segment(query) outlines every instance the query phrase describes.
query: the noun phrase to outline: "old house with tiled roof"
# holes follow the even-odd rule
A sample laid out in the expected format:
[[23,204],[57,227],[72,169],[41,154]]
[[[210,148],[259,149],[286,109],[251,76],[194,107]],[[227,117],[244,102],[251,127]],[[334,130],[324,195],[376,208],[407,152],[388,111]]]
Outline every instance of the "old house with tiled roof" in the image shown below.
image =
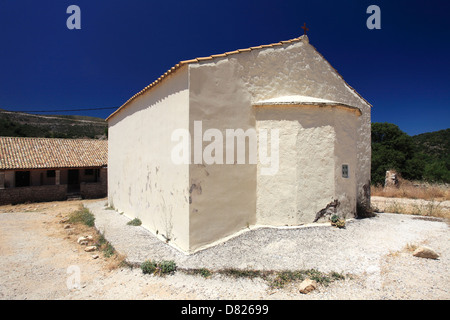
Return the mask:
[[159,78],[130,98],[107,119],[109,127],[108,192],[108,204],[131,218],[139,218],[143,225],[163,240],[184,252],[192,253],[257,226],[285,227],[321,221],[321,215],[333,212],[342,217],[356,217],[358,206],[366,206],[370,203],[371,105],[355,91],[304,36],[292,39],[179,62]]
[[42,201],[64,200],[69,196],[78,196],[84,198],[96,198],[105,197],[107,193],[107,172],[108,144],[107,140],[75,139],[33,138],[15,137],[0,137],[0,204]]

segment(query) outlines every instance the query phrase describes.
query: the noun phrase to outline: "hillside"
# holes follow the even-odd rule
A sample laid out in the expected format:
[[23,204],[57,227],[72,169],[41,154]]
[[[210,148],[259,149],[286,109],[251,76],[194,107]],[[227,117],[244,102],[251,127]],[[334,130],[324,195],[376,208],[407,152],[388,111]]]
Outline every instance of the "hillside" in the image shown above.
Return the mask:
[[104,119],[94,117],[70,115],[40,115],[7,111],[0,108],[0,136],[33,137],[73,138],[82,138],[105,139],[107,134],[107,124]]
[[400,130],[396,125],[389,123],[372,123],[372,164],[371,177],[372,183],[376,185],[384,183],[385,171],[393,169],[400,173],[402,177],[408,180],[422,180],[432,182],[439,182],[450,183],[450,129],[443,130],[411,136]]
[[430,157],[437,159],[450,161],[450,128],[443,130],[427,133],[425,133],[413,136],[411,137],[419,150]]

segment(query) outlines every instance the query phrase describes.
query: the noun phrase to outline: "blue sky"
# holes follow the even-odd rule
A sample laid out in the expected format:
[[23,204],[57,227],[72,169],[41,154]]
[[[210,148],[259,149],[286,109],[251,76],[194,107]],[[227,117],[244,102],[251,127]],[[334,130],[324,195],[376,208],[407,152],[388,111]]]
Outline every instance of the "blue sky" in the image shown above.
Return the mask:
[[[376,0],[330,1],[277,0],[177,1],[130,0],[126,1],[70,0],[36,1],[0,0],[0,108],[16,111],[49,110],[118,107],[134,94],[150,83],[179,61],[294,38],[303,34],[302,25],[306,21],[310,41],[345,79],[354,88],[373,105],[371,121],[395,123],[404,131],[411,135],[448,128],[450,116],[450,18],[450,1],[380,1]],[[70,30],[66,27],[67,7],[74,4],[81,8],[81,30]],[[381,8],[381,30],[370,30],[366,27],[367,7],[374,4]],[[114,109],[77,112],[54,112],[61,114],[79,114],[106,118]]]

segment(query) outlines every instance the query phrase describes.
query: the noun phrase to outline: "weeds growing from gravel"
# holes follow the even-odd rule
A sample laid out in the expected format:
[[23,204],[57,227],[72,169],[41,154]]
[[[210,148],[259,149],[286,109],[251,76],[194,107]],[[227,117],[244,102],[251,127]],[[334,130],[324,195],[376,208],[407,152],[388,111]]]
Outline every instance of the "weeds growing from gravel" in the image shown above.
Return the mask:
[[264,278],[267,276],[267,272],[263,271],[246,269],[242,269],[226,268],[228,269],[223,269],[216,272],[230,277],[237,278],[248,278],[252,279],[258,277]]
[[98,240],[97,242],[97,246],[103,253],[106,258],[109,258],[116,254],[116,250],[114,248],[106,239],[103,234],[99,234]]
[[[326,286],[334,281],[344,279],[346,277],[336,272],[324,273],[315,269],[287,271],[264,271],[258,270],[229,268],[213,271],[204,268],[194,269],[178,269],[174,261],[160,261],[146,260],[139,266],[144,274],[152,274],[162,276],[175,273],[178,270],[188,274],[200,275],[205,278],[209,278],[215,273],[234,278],[246,278],[251,279],[260,278],[268,282],[269,287],[275,289],[279,289],[295,281],[302,281],[307,278],[314,280],[319,284]],[[98,250],[103,252],[104,256],[108,258],[114,257],[114,267],[126,266],[125,257],[119,256],[114,248],[106,239],[103,234],[97,231],[98,237],[97,244]],[[86,208],[83,207],[72,213],[69,218],[69,223],[81,223],[90,227],[94,227],[95,216]],[[131,225],[140,225],[141,221],[136,218],[127,223]]]
[[145,260],[141,265],[141,269],[144,274],[153,274],[156,270],[157,264],[155,261],[151,260]]
[[333,215],[330,220],[331,220],[331,225],[336,227],[339,228],[345,228],[345,219],[340,218],[338,215]]
[[176,263],[173,261],[167,261],[165,260],[161,261],[145,260],[141,265],[141,269],[144,274],[154,274],[159,276],[163,276],[169,274],[173,274],[177,269]]
[[213,273],[213,272],[206,268],[201,268],[197,269],[197,268],[195,269],[187,269],[181,270],[185,273],[189,275],[199,275],[205,278],[209,278]]
[[91,228],[96,235],[93,237],[96,239],[95,244],[97,250],[103,252],[104,257],[109,259],[108,264],[109,269],[114,269],[118,267],[124,266],[126,264],[124,256],[116,252],[114,248],[106,239],[95,227],[95,217],[90,211],[90,210],[80,205],[80,208],[69,215],[68,222],[74,224],[81,224]]
[[94,223],[95,219],[94,215],[86,208],[84,207],[80,207],[80,209],[71,213],[68,220],[69,223],[81,223],[85,225],[90,227],[94,227]]
[[129,221],[128,223],[127,221],[127,225],[136,226],[140,226],[142,223],[140,219],[138,218],[134,218],[134,219]]
[[268,280],[270,288],[282,288],[288,284],[297,281],[302,281],[308,278],[315,281],[319,284],[324,286],[328,286],[332,282],[338,280],[342,280],[346,277],[336,272],[324,273],[319,271],[315,269],[310,269],[308,270],[281,271],[275,273],[274,277]]
[[270,271],[228,268],[215,271],[211,271],[204,268],[199,269],[177,269],[180,271],[192,275],[200,275],[205,278],[209,278],[214,274],[218,274],[234,278],[244,278],[251,279],[260,278],[266,281],[270,289],[280,289],[293,282],[298,281],[302,281],[308,278],[315,281],[321,285],[326,286],[335,281],[339,280],[343,280],[347,277],[337,272],[324,273],[315,269],[301,270]]
[[207,278],[211,276],[212,274],[213,273],[209,270],[205,268],[201,268],[199,271],[199,273],[202,277]]

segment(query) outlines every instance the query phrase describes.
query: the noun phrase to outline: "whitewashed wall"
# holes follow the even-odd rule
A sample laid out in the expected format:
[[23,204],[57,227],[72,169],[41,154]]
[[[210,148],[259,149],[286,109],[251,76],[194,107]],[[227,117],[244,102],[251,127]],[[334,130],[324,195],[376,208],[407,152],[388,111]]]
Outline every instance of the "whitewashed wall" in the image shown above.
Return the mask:
[[189,168],[188,164],[178,165],[174,164],[171,158],[172,145],[171,136],[173,131],[182,128],[188,130],[188,86],[187,67],[179,70],[164,80],[164,84],[156,87],[132,101],[130,105],[109,120],[108,189],[108,201],[110,205],[130,218],[139,218],[145,226],[163,240],[170,239],[169,243],[183,250],[189,250],[189,217],[188,213],[189,207]]
[[[335,112],[346,112],[328,108],[319,108],[299,106],[276,106],[272,107],[257,107],[257,123],[259,128],[276,129],[280,130],[280,163],[278,173],[273,176],[258,175],[257,204],[257,224],[282,226],[287,225],[296,225],[313,222],[316,213],[336,198],[335,167],[337,163],[335,152],[336,137],[335,120]],[[352,113],[347,115],[356,117]]]
[[[282,96],[299,95],[315,97],[339,102],[359,108],[363,116],[357,117],[354,113],[337,110],[344,115],[333,116],[327,126],[298,131],[299,122],[290,122],[283,130],[286,136],[283,143],[287,151],[289,145],[299,144],[303,138],[315,139],[320,145],[321,152],[313,158],[303,159],[308,163],[321,160],[323,166],[332,170],[321,169],[316,166],[304,170],[323,173],[323,179],[330,182],[329,189],[313,189],[323,194],[323,199],[330,199],[336,196],[335,186],[339,185],[338,189],[341,200],[347,198],[342,206],[354,215],[354,200],[357,193],[362,195],[362,186],[370,181],[370,106],[353,91],[321,55],[308,43],[307,38],[301,42],[287,44],[282,47],[269,48],[251,51],[189,65],[190,93],[190,129],[193,133],[193,120],[203,120],[203,130],[210,128],[218,128],[224,133],[226,129],[249,128],[256,128],[256,118],[252,103]],[[190,207],[190,250],[198,249],[257,223],[257,188],[265,179],[257,175],[257,165],[234,165],[208,166],[190,165],[190,185],[201,185],[201,195],[198,191],[192,197],[192,203]],[[326,201],[309,203],[299,200],[308,198],[297,190],[298,202],[285,202],[284,222],[275,222],[270,216],[269,210],[259,211],[260,222],[275,224],[288,224],[311,219],[314,210],[320,210],[326,205]],[[337,181],[345,153],[350,149],[357,149],[356,159],[345,160],[353,171],[352,178],[344,182],[342,186]],[[293,185],[296,181],[287,169],[283,174],[287,185]],[[280,160],[286,164],[281,168],[288,168],[295,161],[288,156]],[[346,125],[347,117],[351,119],[349,129],[336,130],[335,125]],[[290,130],[299,132],[298,138],[295,142],[289,134]],[[278,190],[287,197],[292,190]],[[347,146],[349,139],[351,147]],[[293,120],[299,120],[294,116]]]
[[[286,44],[281,47],[259,49],[187,65],[173,73],[160,84],[137,98],[109,121],[109,147],[108,182],[109,204],[131,218],[138,217],[143,221],[143,225],[163,239],[170,238],[170,243],[187,252],[191,252],[207,247],[255,224],[285,225],[311,222],[316,212],[337,196],[344,204],[341,209],[353,215],[357,195],[362,202],[362,186],[370,182],[370,106],[353,91],[305,38],[302,42]],[[186,127],[194,137],[194,121],[202,121],[203,132],[210,128],[219,129],[225,138],[227,129],[279,128],[281,135],[280,171],[277,179],[258,175],[258,166],[254,164],[205,164],[175,165],[170,157],[174,143],[170,141],[172,131]],[[362,112],[361,116],[342,110],[293,109],[283,114],[259,113],[252,105],[258,101],[289,95],[300,95],[332,100],[359,108]],[[350,166],[350,178],[341,182],[341,166],[344,162]],[[201,150],[210,143],[205,142]],[[228,150],[224,148],[224,158]]]
[[362,115],[359,117],[355,135],[356,140],[357,154],[356,176],[357,190],[360,203],[371,199],[363,199],[363,186],[370,184],[371,148],[371,130],[370,126],[371,118],[371,106],[359,96],[342,78],[336,71],[310,43],[305,36],[303,41],[278,47],[252,51],[232,56],[230,61],[237,65],[233,68],[239,71],[239,77],[246,87],[247,92],[251,95],[252,103],[281,96],[300,95],[320,98],[335,101],[356,107],[362,111]]
[[[256,201],[256,164],[252,164],[248,164],[198,165],[194,164],[190,166],[190,186],[196,186],[191,193],[192,202],[190,206],[190,240],[191,250],[196,250],[232,234],[255,223]],[[193,64],[189,66],[190,80],[190,128],[192,136],[194,132],[193,121],[202,121],[204,131],[210,128],[220,129],[224,138],[226,135],[226,129],[241,129],[245,131],[251,128],[255,129],[255,120],[251,106],[251,97],[245,88],[245,84],[239,77],[236,69],[236,65],[227,60],[223,60],[206,64]],[[225,159],[227,150],[223,149]],[[204,148],[210,143],[206,142]]]

